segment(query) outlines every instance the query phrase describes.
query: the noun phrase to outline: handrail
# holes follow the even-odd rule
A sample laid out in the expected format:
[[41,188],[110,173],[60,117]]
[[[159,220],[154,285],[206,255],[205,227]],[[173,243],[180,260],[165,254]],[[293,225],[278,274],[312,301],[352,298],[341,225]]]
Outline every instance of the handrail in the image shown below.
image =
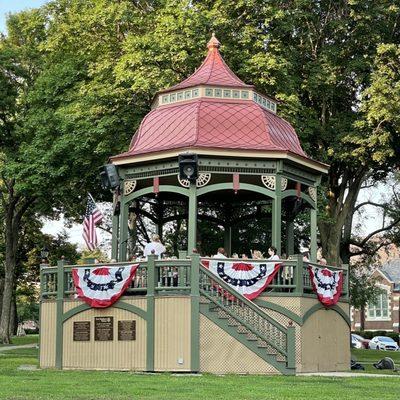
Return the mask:
[[259,314],[264,318],[282,332],[286,334],[288,330],[282,325],[273,319],[264,312],[261,307],[260,307],[250,300],[249,300],[238,292],[236,291],[217,276],[215,275],[204,266],[200,259],[200,270],[204,273],[210,278],[215,281],[232,295],[237,298],[248,306],[254,311]]
[[308,261],[304,261],[304,267],[306,268],[308,265],[319,268],[324,269],[324,268],[336,270],[346,272],[348,271],[347,265],[343,265],[342,267],[326,265],[322,265],[314,262]]
[[[241,324],[247,329],[257,336],[262,340],[266,342],[277,351],[282,354],[282,355],[287,356],[287,351],[277,346],[268,338],[259,332],[253,327],[241,318],[239,317],[233,312],[228,308],[224,306],[224,305],[217,302],[203,290],[201,288],[200,291],[202,294],[204,296],[215,304],[225,312],[229,314],[232,318],[237,319],[239,319]],[[281,332],[286,335],[287,333],[285,332]]]

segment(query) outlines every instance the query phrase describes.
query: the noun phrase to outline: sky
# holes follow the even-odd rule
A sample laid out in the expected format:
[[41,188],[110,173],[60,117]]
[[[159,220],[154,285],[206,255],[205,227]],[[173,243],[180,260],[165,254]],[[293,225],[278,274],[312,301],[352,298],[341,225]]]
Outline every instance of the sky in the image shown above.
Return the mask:
[[[0,31],[5,33],[6,29],[6,17],[8,13],[16,12],[31,8],[35,8],[44,4],[49,0],[0,0]],[[362,229],[361,227],[362,233],[366,233],[381,227],[382,223],[382,218],[376,208],[370,207],[367,208],[363,218]],[[372,200],[379,201],[384,191],[384,187],[377,187],[363,192],[360,197],[359,201]],[[63,230],[65,225],[63,220],[55,221],[46,220],[43,229],[46,233],[55,234]],[[70,229],[66,229],[72,242],[76,243],[80,246],[83,246],[82,231],[82,225],[75,225]]]
[[6,29],[6,18],[7,14],[24,10],[26,9],[39,7],[47,2],[47,0],[0,0],[0,31],[5,33]]

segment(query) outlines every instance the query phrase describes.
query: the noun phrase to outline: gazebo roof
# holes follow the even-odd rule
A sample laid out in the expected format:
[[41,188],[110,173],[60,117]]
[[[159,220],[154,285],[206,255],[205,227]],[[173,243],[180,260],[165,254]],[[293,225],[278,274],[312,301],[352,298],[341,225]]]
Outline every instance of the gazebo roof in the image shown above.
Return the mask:
[[276,115],[276,101],[255,91],[254,87],[243,82],[231,71],[222,58],[218,49],[220,44],[214,35],[208,44],[208,54],[201,66],[188,78],[182,82],[158,93],[155,98],[152,111],[144,118],[137,132],[133,137],[128,151],[111,158],[114,164],[128,164],[146,160],[168,158],[185,151],[192,151],[203,154],[250,157],[275,158],[291,158],[301,162],[313,164],[312,168],[316,167],[322,171],[326,171],[326,166],[309,159],[302,149],[295,131],[289,122]]
[[201,85],[208,85],[223,86],[241,88],[253,88],[253,85],[248,85],[238,78],[227,65],[221,56],[218,49],[220,47],[220,43],[213,33],[213,35],[207,45],[209,50],[205,59],[201,65],[193,74],[183,81],[168,89],[162,91],[159,93]]

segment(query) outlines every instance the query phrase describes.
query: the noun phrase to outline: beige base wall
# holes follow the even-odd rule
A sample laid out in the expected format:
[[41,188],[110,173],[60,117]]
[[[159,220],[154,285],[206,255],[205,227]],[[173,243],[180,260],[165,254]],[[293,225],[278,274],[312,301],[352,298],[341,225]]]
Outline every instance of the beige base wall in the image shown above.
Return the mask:
[[350,367],[350,331],[349,327],[342,317],[337,313],[331,310],[320,310],[312,314],[302,327],[301,358],[301,368],[296,372],[318,372],[341,371],[348,371]]
[[56,320],[56,304],[55,300],[49,300],[47,301],[43,301],[40,306],[40,344],[39,342],[40,350],[40,355],[39,359],[41,368],[55,368],[55,354]]
[[258,356],[211,321],[206,317],[200,314],[200,371],[217,374],[281,374],[278,370]]
[[184,297],[164,297],[156,298],[155,303],[155,336],[154,365],[155,371],[190,371],[191,358],[190,357],[191,333],[190,323],[191,321],[191,308],[190,297],[186,296]]
[[[89,309],[72,317],[65,322],[63,328],[63,369],[127,370],[145,371],[146,367],[146,341],[147,337],[146,326],[146,321],[134,313],[117,308],[111,307],[104,309]],[[56,303],[54,301],[47,303],[43,303],[41,312],[42,320],[40,339],[41,344],[40,355],[40,364],[41,368],[55,367],[56,308]],[[114,337],[112,341],[94,341],[94,317],[103,317],[101,316],[114,317]],[[118,320],[136,320],[136,341],[118,341]],[[73,325],[74,321],[90,321],[90,341],[81,342],[73,340]],[[146,298],[123,298],[124,302],[134,305],[142,309],[146,310]],[[64,313],[82,304],[81,300],[66,300],[64,304]]]
[[[296,372],[299,373],[303,372],[346,371],[350,370],[350,328],[343,318],[336,311],[332,310],[320,309],[310,316],[306,321],[303,326],[294,323],[296,330]],[[297,297],[271,297],[262,297],[261,299],[284,307],[293,312],[299,316],[303,316],[309,309],[320,302],[315,298]],[[277,312],[264,308],[265,311],[284,326],[288,325],[290,319]],[[349,304],[344,302],[340,302],[336,305],[341,308],[349,316]]]
[[[63,340],[63,368],[78,369],[131,370],[142,371],[146,369],[147,322],[134,313],[111,307],[106,309],[89,309],[74,316],[65,322]],[[336,311],[321,309],[310,316],[302,326],[295,324],[296,330],[296,372],[341,371],[349,370],[350,358],[349,327],[343,318]],[[154,367],[155,371],[190,371],[191,355],[191,308],[190,297],[166,297],[155,298],[155,329]],[[242,374],[280,374],[277,370],[224,331],[203,315],[200,315],[200,371],[219,374],[237,373]],[[55,300],[48,300],[41,303],[40,362],[42,368],[55,368],[56,306]],[[315,298],[270,297],[263,300],[278,304],[299,315],[303,315],[318,302]],[[94,319],[98,316],[114,316],[114,341],[94,341]],[[118,341],[118,320],[136,320],[136,341]],[[73,325],[74,321],[91,321],[91,340],[87,342],[73,341]],[[147,300],[145,297],[124,297],[123,301],[146,311]],[[280,313],[265,308],[266,312],[283,325],[288,327],[289,319]],[[81,300],[66,300],[64,304],[64,313],[84,303]],[[339,307],[348,313],[348,303],[338,303]]]

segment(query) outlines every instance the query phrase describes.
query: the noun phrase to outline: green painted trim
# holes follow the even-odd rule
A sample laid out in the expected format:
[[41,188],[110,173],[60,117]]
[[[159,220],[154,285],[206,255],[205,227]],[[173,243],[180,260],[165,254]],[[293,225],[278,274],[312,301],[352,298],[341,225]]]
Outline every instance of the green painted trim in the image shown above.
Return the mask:
[[200,369],[200,321],[199,317],[200,309],[199,277],[199,268],[200,258],[198,254],[193,254],[191,257],[191,291],[190,295],[191,301],[191,372],[198,372]]
[[282,208],[282,204],[281,179],[281,175],[277,173],[276,178],[276,198],[272,202],[272,241],[272,245],[276,247],[278,255],[281,255],[281,229],[282,221],[281,223]]
[[[233,190],[233,181],[228,183],[221,183],[209,185],[198,189],[198,196],[204,195],[208,193],[223,190]],[[276,197],[275,192],[263,187],[251,184],[244,183],[240,183],[240,190],[245,190],[249,191],[256,192],[269,197],[273,199]]]
[[295,276],[294,275],[295,281],[295,285],[296,285],[294,293],[295,293],[299,296],[303,295],[304,288],[303,273],[304,266],[303,255],[301,254],[297,254],[299,255],[295,255],[292,257],[296,260],[296,264],[294,272]]
[[117,262],[118,260],[118,252],[119,226],[119,215],[113,215],[112,220],[112,247],[111,258],[116,260]]
[[316,208],[317,206],[315,202],[315,208],[310,209],[310,228],[311,232],[310,237],[310,261],[316,263],[317,261],[317,212]]
[[56,310],[56,336],[55,347],[56,345],[55,354],[55,367],[58,369],[62,369],[63,357],[63,314],[64,292],[64,261],[57,261],[57,287]]
[[193,251],[197,246],[197,189],[195,183],[190,183],[189,194],[188,217],[188,228],[187,232],[188,236],[188,249],[187,249],[189,256]]
[[287,336],[286,340],[287,348],[287,367],[290,368],[294,368],[295,370],[296,364],[296,346],[295,327],[290,325],[287,329]]
[[246,335],[238,333],[236,327],[228,325],[228,320],[219,318],[216,313],[209,310],[209,304],[204,304],[200,304],[200,313],[210,320],[212,322],[222,329],[228,334],[250,350],[251,351],[266,362],[274,367],[284,375],[291,375],[295,373],[295,368],[290,369],[285,366],[286,362],[281,362],[277,361],[274,355],[270,355],[266,353],[266,350],[257,346],[256,341],[251,341],[247,340]]
[[[302,192],[301,191],[300,197],[306,201],[312,208],[316,208],[316,204],[315,203],[311,198],[311,197],[306,194]],[[282,199],[283,199],[290,196],[297,197],[297,191],[293,189],[289,189],[282,192]]]
[[[153,193],[153,186],[145,188],[139,190],[135,192],[135,191],[128,195],[123,197],[123,203],[126,204],[137,198],[150,193]],[[170,192],[180,194],[187,197],[189,196],[189,192],[188,189],[182,187],[170,185],[160,185],[159,188],[159,192]]]
[[[147,313],[145,310],[141,309],[138,307],[120,300],[116,303],[113,304],[112,307],[128,311],[133,313],[137,315],[143,319],[147,321],[148,317]],[[68,311],[63,314],[63,323],[64,323],[69,319],[74,316],[84,311],[91,309],[91,308],[88,304],[84,303]]]
[[127,249],[128,233],[129,235],[128,228],[129,205],[121,200],[120,215],[120,221],[119,225],[120,229],[119,242],[119,254],[118,261],[122,262],[126,261],[127,253]]
[[146,294],[147,302],[147,313],[148,317],[147,322],[147,331],[146,354],[146,371],[150,372],[154,371],[155,333],[155,290],[156,282],[155,259],[154,255],[148,256],[147,271],[147,296]]
[[299,325],[302,325],[303,322],[302,317],[287,309],[280,305],[260,299],[256,299],[254,300],[253,300],[258,306],[270,309],[270,310],[275,311],[289,318],[293,321]]
[[327,311],[334,311],[338,313],[345,321],[348,325],[350,328],[351,326],[351,322],[349,317],[341,308],[336,305],[333,306],[328,308],[324,307],[321,303],[317,303],[319,304],[316,304],[306,311],[306,312],[303,316],[303,324],[316,312],[322,309],[326,310]]

